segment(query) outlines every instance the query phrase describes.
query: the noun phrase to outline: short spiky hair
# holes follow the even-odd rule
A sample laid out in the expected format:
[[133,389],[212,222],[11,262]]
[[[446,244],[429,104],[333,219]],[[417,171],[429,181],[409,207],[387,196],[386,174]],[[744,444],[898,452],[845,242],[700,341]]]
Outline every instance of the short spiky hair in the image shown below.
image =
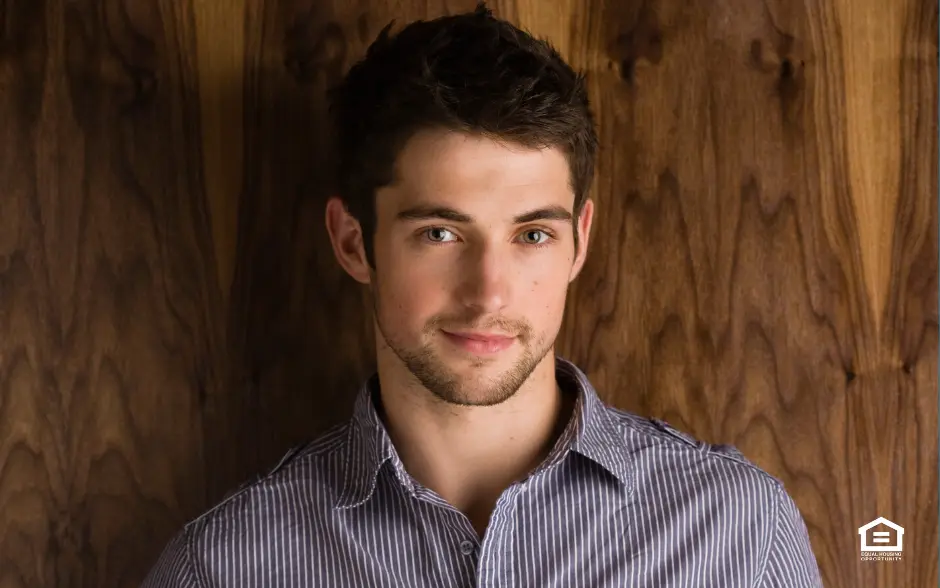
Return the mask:
[[[397,154],[417,131],[433,128],[460,131],[533,148],[557,147],[569,161],[571,186],[575,196],[574,215],[576,224],[592,181],[598,141],[582,74],[575,73],[547,41],[540,40],[496,17],[481,1],[473,12],[412,23],[390,38],[391,21],[368,49],[365,58],[353,66],[340,84],[330,90],[330,111],[336,150],[339,194],[351,215],[360,221],[368,263],[374,268],[375,190],[394,182]],[[575,247],[577,251],[577,229],[575,225]]]

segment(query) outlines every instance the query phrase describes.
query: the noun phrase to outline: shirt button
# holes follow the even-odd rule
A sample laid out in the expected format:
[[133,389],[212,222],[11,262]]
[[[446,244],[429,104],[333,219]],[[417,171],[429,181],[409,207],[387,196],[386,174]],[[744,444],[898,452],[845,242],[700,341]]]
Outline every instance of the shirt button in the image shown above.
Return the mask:
[[473,552],[475,548],[473,542],[468,540],[460,542],[460,548],[461,552],[465,555],[469,555]]

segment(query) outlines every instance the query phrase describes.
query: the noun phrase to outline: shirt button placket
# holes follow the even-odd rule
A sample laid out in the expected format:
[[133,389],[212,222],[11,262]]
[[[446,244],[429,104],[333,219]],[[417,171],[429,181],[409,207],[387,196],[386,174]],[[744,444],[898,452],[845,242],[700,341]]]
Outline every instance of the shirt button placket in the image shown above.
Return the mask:
[[513,575],[513,566],[512,539],[514,523],[513,513],[516,499],[520,492],[521,486],[517,485],[501,496],[492,515],[487,532],[485,555],[481,553],[481,560],[479,564],[477,584],[477,588],[502,588],[512,586],[515,579]]

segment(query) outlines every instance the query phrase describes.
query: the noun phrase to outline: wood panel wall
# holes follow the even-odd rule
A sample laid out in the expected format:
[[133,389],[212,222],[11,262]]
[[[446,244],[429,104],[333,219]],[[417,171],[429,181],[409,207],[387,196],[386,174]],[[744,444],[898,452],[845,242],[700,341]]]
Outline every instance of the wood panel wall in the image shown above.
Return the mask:
[[[323,95],[392,17],[402,22],[473,8],[467,0],[0,0],[0,587],[135,586],[178,527],[274,461],[283,451],[348,416],[356,383],[375,366],[365,293],[335,264],[322,220],[331,180]],[[571,293],[558,351],[583,367],[606,400],[622,408],[665,419],[710,442],[734,443],[760,466],[782,479],[804,513],[827,587],[930,587],[938,583],[937,424],[938,413],[937,4],[927,0],[492,0],[496,13],[549,38],[574,65],[587,71],[603,140],[594,198],[598,205],[592,254]],[[857,528],[880,515],[906,527],[902,562],[860,562]]]

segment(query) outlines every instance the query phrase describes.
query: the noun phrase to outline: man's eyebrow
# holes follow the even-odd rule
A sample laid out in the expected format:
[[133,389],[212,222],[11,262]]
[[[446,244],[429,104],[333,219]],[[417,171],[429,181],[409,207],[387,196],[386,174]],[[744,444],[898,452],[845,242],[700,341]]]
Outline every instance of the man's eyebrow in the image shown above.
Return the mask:
[[[460,223],[474,223],[472,216],[449,207],[429,205],[418,205],[399,212],[396,216],[397,221],[417,221],[433,219],[440,219]],[[556,205],[537,209],[518,215],[513,219],[513,224],[520,224],[543,220],[571,221],[573,215],[562,206]]]
[[570,222],[572,219],[572,214],[562,206],[556,205],[548,207],[536,209],[517,216],[513,219],[514,224],[520,224],[543,220],[553,220]]

